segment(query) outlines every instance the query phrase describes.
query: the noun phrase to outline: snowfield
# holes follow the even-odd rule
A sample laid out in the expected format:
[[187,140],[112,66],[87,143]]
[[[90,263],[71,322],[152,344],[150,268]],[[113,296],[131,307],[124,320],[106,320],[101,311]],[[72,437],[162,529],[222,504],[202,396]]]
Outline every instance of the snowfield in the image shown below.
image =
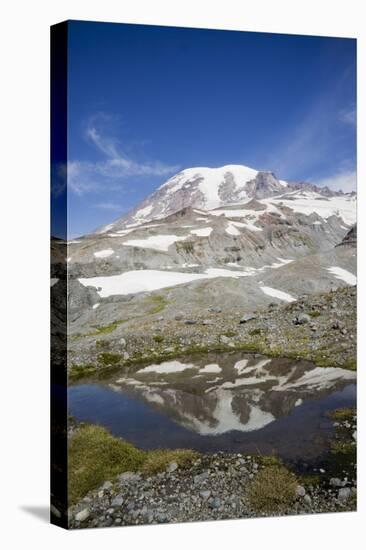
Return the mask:
[[123,246],[133,246],[135,247],[152,249],[165,252],[168,251],[169,247],[177,241],[181,241],[187,239],[187,236],[166,235],[162,235],[150,236],[145,239],[132,239],[122,242]]
[[[221,205],[222,201],[219,195],[219,190],[222,183],[225,182],[225,176],[229,171],[232,175],[236,186],[240,187],[255,178],[258,173],[258,171],[249,167],[238,165],[228,165],[217,168],[201,167],[188,168],[182,171],[171,178],[159,188],[168,190],[168,194],[173,194],[179,191],[183,185],[187,186],[191,182],[200,179],[198,186],[198,190],[204,195],[205,207],[207,210],[215,208]],[[248,198],[244,194],[243,199]]]
[[135,270],[123,273],[119,275],[85,278],[80,278],[79,282],[85,286],[91,286],[95,287],[102,298],[114,295],[119,295],[134,294],[140,292],[153,291],[172,286],[188,283],[193,281],[219,277],[226,277],[237,278],[251,275],[246,272],[239,272],[226,269],[212,268],[208,268],[203,274],[153,270]]
[[112,249],[106,249],[100,251],[94,252],[94,256],[97,258],[105,258],[110,256],[114,254],[114,250]]
[[296,301],[296,298],[287,293],[270,287],[264,286],[260,286],[260,289],[266,294],[270,296],[287,302],[291,302]]
[[325,220],[334,215],[342,218],[344,223],[351,226],[356,222],[356,197],[347,195],[331,197],[327,198],[315,192],[305,191],[296,191],[287,194],[266,199],[259,201],[262,203],[276,205],[282,205],[302,214],[309,215],[315,213]]
[[331,273],[338,279],[342,280],[348,284],[351,285],[356,285],[357,283],[357,279],[355,275],[354,275],[350,272],[342,268],[334,266],[326,269]]
[[206,228],[195,229],[191,230],[190,233],[197,236],[202,237],[207,237],[212,233],[213,229],[212,227],[204,227]]

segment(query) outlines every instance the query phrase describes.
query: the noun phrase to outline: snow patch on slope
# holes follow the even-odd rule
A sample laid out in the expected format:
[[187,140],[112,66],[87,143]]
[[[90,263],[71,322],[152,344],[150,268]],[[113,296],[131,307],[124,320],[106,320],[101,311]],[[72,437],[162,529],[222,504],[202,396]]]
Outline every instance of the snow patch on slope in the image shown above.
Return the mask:
[[326,269],[331,273],[338,279],[342,280],[348,284],[351,285],[356,285],[357,283],[357,279],[355,275],[354,275],[350,272],[344,269],[339,267],[334,266]]
[[264,286],[260,286],[260,289],[266,294],[270,296],[287,302],[291,302],[296,301],[296,298],[287,293],[270,287]]
[[187,239],[187,236],[165,235],[160,235],[150,236],[145,239],[132,239],[122,242],[123,246],[132,246],[142,248],[147,248],[166,252],[173,243]]

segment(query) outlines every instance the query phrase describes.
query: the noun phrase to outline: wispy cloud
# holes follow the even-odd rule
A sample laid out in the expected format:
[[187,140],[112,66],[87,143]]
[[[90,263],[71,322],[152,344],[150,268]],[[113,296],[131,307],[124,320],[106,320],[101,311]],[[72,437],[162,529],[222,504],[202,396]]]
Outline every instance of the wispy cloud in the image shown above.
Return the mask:
[[[266,168],[273,170],[284,179],[293,179],[314,180],[314,175],[322,175],[331,164],[334,171],[342,172],[344,168],[343,164],[352,154],[351,149],[354,142],[353,128],[356,124],[356,108],[354,100],[344,101],[349,94],[349,72],[348,68],[332,86],[328,88],[315,98],[305,111],[294,112],[288,117],[292,121],[287,127],[279,128],[277,139],[265,161]],[[350,171],[354,170],[354,161],[352,166],[347,167]]]
[[315,181],[316,184],[320,186],[326,186],[335,191],[341,190],[345,192],[349,192],[356,191],[357,185],[357,178],[356,171],[349,170],[336,173],[332,176]]
[[347,108],[339,110],[339,120],[344,123],[349,125],[356,126],[356,109],[354,105]]
[[120,191],[124,184],[123,180],[128,177],[157,176],[166,177],[179,170],[179,166],[169,165],[160,161],[140,162],[132,158],[123,151],[123,147],[119,139],[108,135],[103,129],[98,127],[98,117],[92,117],[87,126],[85,132],[85,138],[97,151],[102,158],[99,160],[88,161],[72,160],[68,162],[67,169],[67,174],[68,188],[77,195],[83,195],[87,193],[106,191]]

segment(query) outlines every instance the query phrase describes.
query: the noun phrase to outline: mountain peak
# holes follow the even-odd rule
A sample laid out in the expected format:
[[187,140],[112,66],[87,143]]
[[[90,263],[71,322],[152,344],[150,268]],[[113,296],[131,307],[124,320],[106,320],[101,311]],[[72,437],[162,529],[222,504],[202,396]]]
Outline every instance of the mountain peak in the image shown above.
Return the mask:
[[[259,171],[248,166],[232,164],[219,167],[194,167],[186,168],[170,178],[134,209],[113,224],[114,230],[168,216],[187,207],[209,210],[230,204],[241,202],[255,198],[263,198],[272,196],[284,191],[288,183],[278,180],[272,172]],[[102,228],[102,232],[106,229]]]
[[190,207],[207,211],[229,205],[247,202],[254,199],[265,199],[296,191],[307,191],[316,192],[326,197],[333,196],[333,192],[327,188],[322,189],[312,184],[304,183],[295,183],[279,180],[272,171],[260,171],[244,165],[231,164],[218,167],[190,167],[184,169],[167,180],[135,208],[114,223],[104,227],[98,232],[104,232],[110,229],[116,230],[141,224],[157,219],[165,218],[177,212]]

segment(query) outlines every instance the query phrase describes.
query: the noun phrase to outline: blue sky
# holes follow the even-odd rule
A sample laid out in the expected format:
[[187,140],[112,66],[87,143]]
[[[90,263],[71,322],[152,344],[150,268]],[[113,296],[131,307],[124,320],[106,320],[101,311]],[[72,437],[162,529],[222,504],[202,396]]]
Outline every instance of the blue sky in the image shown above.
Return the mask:
[[73,22],[69,23],[68,105],[69,109],[68,171],[69,237],[88,232],[119,217],[180,169],[195,166],[220,166],[226,164],[244,164],[257,169],[273,170],[280,179],[306,180],[348,190],[355,189],[356,40],[345,39],[115,24]]

